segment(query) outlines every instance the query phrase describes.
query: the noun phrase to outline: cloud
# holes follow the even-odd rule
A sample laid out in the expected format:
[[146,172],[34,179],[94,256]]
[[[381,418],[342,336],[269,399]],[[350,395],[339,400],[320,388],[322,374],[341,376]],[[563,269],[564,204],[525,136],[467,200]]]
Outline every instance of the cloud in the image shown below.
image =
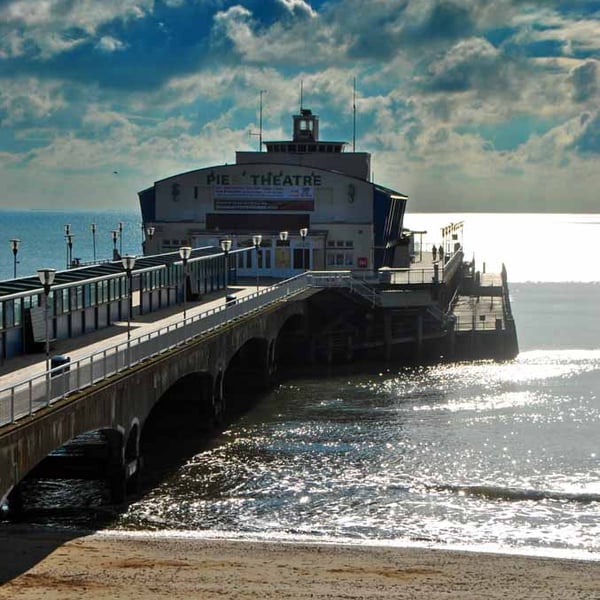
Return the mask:
[[597,157],[600,153],[600,112],[597,111],[591,114],[585,113],[580,117],[581,131],[574,141],[573,147],[580,155],[588,157]]
[[[372,152],[377,181],[413,195],[442,195],[464,205],[478,206],[481,194],[491,197],[490,186],[536,196],[534,185],[553,196],[546,182],[564,177],[587,199],[587,190],[600,185],[593,166],[598,156],[598,14],[591,2],[548,0],[369,0],[77,0],[0,0],[0,121],[5,131],[0,147],[4,157],[2,179],[22,186],[26,169],[36,168],[40,186],[65,174],[83,188],[84,174],[119,163],[120,183],[136,191],[156,179],[200,166],[233,161],[235,149],[256,149],[258,125],[259,90],[263,93],[263,139],[287,138],[303,81],[305,105],[321,116],[321,138],[350,140],[352,135],[352,80],[357,80],[357,149]],[[30,198],[48,197],[46,192],[28,187]],[[547,198],[539,195],[538,204],[544,208]]]
[[459,42],[454,46],[439,60],[430,64],[428,70],[429,77],[424,84],[424,89],[433,92],[462,92],[477,87],[493,88],[497,89],[504,84],[504,77],[502,71],[502,63],[499,59],[499,53],[493,45],[481,38],[471,38]]
[[64,108],[67,104],[60,82],[41,82],[33,78],[22,78],[18,79],[8,79],[0,80],[0,126],[12,126],[22,124],[32,124],[47,117],[57,111]]
[[279,2],[291,15],[310,17],[312,18],[316,16],[316,12],[311,8],[310,4],[309,4],[303,0],[279,0]]
[[96,48],[102,52],[111,53],[116,51],[123,50],[126,46],[123,42],[111,36],[102,36],[96,44]]
[[142,18],[153,10],[154,0],[103,0],[99,3],[95,0],[78,0],[74,2],[70,0],[9,0],[0,5],[0,36],[5,35],[0,42],[1,53],[5,56],[28,56],[35,59],[48,60],[56,55],[71,51],[77,46],[93,40],[102,26],[118,21],[125,22]]
[[572,96],[574,102],[579,103],[585,102],[598,95],[599,88],[598,69],[598,62],[595,60],[588,60],[572,69],[569,79],[573,86],[573,91]]

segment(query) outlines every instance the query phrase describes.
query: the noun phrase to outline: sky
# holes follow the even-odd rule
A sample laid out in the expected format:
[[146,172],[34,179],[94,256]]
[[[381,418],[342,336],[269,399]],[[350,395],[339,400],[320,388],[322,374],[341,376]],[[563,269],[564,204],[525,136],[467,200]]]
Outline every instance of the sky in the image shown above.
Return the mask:
[[291,117],[302,104],[320,116],[320,138],[352,142],[355,131],[357,151],[372,152],[372,172],[376,182],[408,195],[410,212],[600,212],[600,0],[0,0],[0,208],[137,209],[137,193],[162,178],[203,167],[235,162],[235,151],[258,149],[259,108],[262,95],[264,140],[291,137]]

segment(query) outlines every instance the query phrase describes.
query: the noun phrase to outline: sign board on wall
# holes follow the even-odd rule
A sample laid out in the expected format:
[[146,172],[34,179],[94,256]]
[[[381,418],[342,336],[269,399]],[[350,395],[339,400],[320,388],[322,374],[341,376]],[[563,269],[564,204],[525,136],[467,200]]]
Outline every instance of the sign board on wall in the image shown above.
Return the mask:
[[258,211],[275,210],[298,211],[314,211],[314,186],[275,186],[253,185],[216,185],[213,189],[215,210],[227,211],[254,210]]

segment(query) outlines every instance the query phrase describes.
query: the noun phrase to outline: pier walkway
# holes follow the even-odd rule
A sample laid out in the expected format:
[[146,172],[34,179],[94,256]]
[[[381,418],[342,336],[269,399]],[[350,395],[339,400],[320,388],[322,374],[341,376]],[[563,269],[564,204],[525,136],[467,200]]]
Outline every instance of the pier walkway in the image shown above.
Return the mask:
[[[443,283],[446,276],[462,264],[462,252],[444,261],[433,261],[431,255],[427,254],[406,269],[390,269],[388,274],[371,275],[371,279],[359,280],[351,271],[306,272],[294,278],[268,285],[234,285],[229,287],[229,293],[235,296],[235,301],[226,303],[223,291],[207,295],[199,302],[188,302],[186,306],[180,305],[141,315],[134,313],[134,317],[129,324],[125,321],[115,322],[110,326],[92,333],[53,342],[51,356],[68,356],[68,366],[46,371],[46,357],[42,354],[22,355],[5,361],[0,367],[0,427],[12,423],[71,394],[122,372],[148,359],[178,347],[192,339],[226,325],[241,317],[298,294],[328,287],[344,287],[361,296],[373,306],[381,305],[382,295],[373,284],[386,279],[391,286],[430,288],[432,283]],[[484,282],[491,295],[457,297],[453,304],[456,331],[469,331],[504,328],[505,307],[503,303],[501,280],[487,276]],[[137,301],[134,293],[134,309]]]

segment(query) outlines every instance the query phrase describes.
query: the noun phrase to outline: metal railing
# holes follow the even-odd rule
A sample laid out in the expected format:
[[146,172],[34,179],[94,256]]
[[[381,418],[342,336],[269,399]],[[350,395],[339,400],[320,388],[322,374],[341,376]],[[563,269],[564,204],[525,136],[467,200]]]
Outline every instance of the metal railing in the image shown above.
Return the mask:
[[[345,287],[376,305],[381,303],[379,292],[354,276],[351,271],[313,271],[304,273],[238,299],[164,326],[157,328],[68,363],[37,374],[0,390],[0,426],[8,424],[48,406],[70,394],[77,392],[188,342],[193,339],[224,327],[238,319],[310,288]],[[417,277],[410,283],[430,283],[432,271],[426,269],[409,272],[407,277]]]
[[395,285],[407,285],[430,284],[443,278],[443,265],[439,269],[429,268],[393,268],[380,270],[380,276],[382,281]]
[[479,315],[474,315],[470,317],[455,316],[455,331],[493,331],[505,329],[505,322],[503,318],[499,316],[492,316],[486,315],[487,318],[481,319]]
[[142,334],[127,341],[118,343],[79,359],[43,372],[0,390],[0,426],[13,422],[25,416],[30,416],[39,409],[46,407],[70,394],[84,389],[147,360],[184,344],[192,339],[227,325],[240,318],[293,295],[318,283],[307,273],[282,282],[239,299]]

